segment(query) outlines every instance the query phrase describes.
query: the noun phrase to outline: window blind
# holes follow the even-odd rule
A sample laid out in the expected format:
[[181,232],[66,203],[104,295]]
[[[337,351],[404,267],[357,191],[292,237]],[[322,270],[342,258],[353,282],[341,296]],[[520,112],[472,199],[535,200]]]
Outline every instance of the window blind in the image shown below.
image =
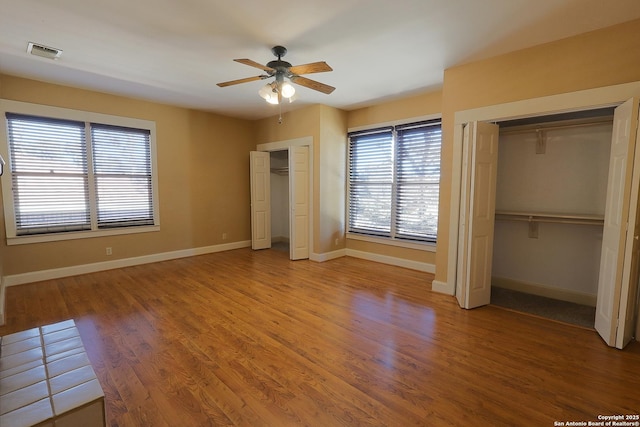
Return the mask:
[[436,120],[349,133],[349,189],[348,226],[350,232],[411,240],[435,242],[437,237],[438,206],[440,169],[441,127],[440,120]]
[[391,231],[391,216],[393,177],[393,141],[392,128],[382,128],[370,131],[350,134],[349,155],[349,229],[352,231],[389,236]]
[[140,226],[155,224],[151,139],[151,130],[130,128],[97,123],[47,118],[21,114],[6,113],[7,121],[15,233],[14,237],[18,236]]
[[108,228],[141,225],[150,225],[154,224],[152,192],[152,179],[150,145],[150,132],[145,130],[126,128],[97,124],[91,124],[91,139],[93,151],[93,156],[95,187],[97,202],[97,220],[98,228]]
[[397,149],[398,157],[397,161],[396,214],[396,236],[411,239],[435,241],[437,236],[441,136],[441,124],[436,124],[422,124],[416,127],[397,127]]
[[88,204],[88,187],[87,162],[84,123],[13,114],[7,114],[7,119],[11,165],[16,234],[20,235],[83,230],[90,229],[90,210]]

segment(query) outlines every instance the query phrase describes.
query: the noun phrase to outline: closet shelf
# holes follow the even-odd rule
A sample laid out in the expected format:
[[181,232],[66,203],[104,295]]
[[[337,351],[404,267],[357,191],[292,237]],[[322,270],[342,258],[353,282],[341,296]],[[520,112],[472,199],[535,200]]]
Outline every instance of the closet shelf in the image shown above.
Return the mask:
[[278,175],[282,175],[284,176],[288,175],[288,167],[279,167],[275,168],[271,168],[271,172]]
[[540,213],[526,212],[503,211],[495,211],[495,220],[532,222],[545,223],[577,224],[588,225],[604,225],[604,215],[573,214]]

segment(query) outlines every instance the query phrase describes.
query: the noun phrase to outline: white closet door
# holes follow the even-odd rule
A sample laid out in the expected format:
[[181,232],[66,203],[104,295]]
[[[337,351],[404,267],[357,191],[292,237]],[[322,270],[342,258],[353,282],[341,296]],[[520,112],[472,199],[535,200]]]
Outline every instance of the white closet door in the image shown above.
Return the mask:
[[474,128],[474,123],[469,123],[464,126],[463,135],[460,195],[458,245],[456,276],[456,286],[455,295],[461,308],[466,308],[467,302],[468,285],[467,278],[468,229],[467,224],[469,213],[469,193],[471,190],[471,176],[470,165],[471,161],[470,138],[471,129]]
[[466,168],[470,172],[463,172],[463,185],[467,186],[464,197],[469,209],[465,207],[465,214],[464,229],[461,234],[466,241],[463,247],[464,253],[457,261],[463,263],[458,270],[462,272],[463,282],[459,285],[464,287],[463,295],[459,300],[462,307],[469,309],[489,304],[491,295],[491,268],[492,262],[498,151],[499,126],[493,124],[481,122],[469,123],[468,153],[470,151],[470,158]]
[[635,238],[637,234],[638,180],[638,155],[636,145],[638,122],[638,99],[631,99],[615,109],[611,150],[601,258],[596,311],[595,328],[608,345],[623,348],[631,338],[635,298],[638,276],[637,257],[638,246]]
[[250,151],[251,211],[252,250],[271,248],[271,217],[270,194],[270,152],[262,152]]
[[290,260],[306,259],[309,258],[309,156],[307,146],[290,147],[289,154],[290,198],[291,213],[290,220]]

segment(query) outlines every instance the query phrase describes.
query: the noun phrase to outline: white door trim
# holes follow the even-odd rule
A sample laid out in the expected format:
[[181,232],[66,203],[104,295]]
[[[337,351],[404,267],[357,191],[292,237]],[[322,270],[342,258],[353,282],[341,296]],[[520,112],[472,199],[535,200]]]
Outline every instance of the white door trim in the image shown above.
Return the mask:
[[580,91],[500,104],[455,112],[454,119],[452,177],[451,179],[449,239],[446,282],[434,281],[433,291],[455,295],[458,242],[459,218],[461,187],[463,127],[465,123],[476,121],[498,121],[576,111],[616,106],[634,96],[640,95],[640,81],[618,85]]
[[309,221],[309,244],[310,258],[312,254],[314,246],[314,210],[313,206],[314,198],[313,188],[314,176],[314,161],[313,136],[308,136],[306,137],[296,138],[292,139],[272,142],[257,144],[256,151],[268,151],[266,152],[287,150],[291,147],[305,146],[309,147],[308,153],[309,167]]

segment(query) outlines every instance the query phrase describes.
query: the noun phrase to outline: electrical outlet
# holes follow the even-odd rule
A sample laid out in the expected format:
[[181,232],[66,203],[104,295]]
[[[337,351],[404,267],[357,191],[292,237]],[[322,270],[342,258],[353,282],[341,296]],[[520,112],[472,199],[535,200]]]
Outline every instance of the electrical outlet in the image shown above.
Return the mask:
[[226,240],[227,238],[227,233],[222,233],[222,240]]
[[339,244],[339,240],[340,239],[336,238],[334,244],[335,242],[335,246],[338,246]]
[[112,248],[110,247],[106,247],[106,255],[108,256],[112,255]]

